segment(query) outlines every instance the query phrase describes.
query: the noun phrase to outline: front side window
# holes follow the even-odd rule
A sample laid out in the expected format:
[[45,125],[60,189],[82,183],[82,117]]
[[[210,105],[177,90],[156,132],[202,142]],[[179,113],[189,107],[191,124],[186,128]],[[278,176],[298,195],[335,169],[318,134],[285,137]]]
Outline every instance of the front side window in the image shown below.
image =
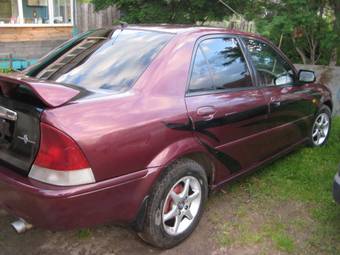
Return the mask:
[[261,85],[266,86],[291,85],[294,81],[294,72],[291,66],[270,46],[264,42],[252,39],[244,39],[246,46],[247,47],[255,67],[259,76]]

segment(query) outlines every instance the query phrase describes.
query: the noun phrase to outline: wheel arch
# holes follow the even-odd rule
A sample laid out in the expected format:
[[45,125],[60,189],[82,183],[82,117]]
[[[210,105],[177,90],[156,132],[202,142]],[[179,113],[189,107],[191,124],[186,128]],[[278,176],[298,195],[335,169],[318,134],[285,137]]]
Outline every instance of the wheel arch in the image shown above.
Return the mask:
[[213,184],[215,173],[215,166],[214,161],[210,154],[202,144],[198,142],[196,138],[193,137],[184,139],[172,144],[166,148],[155,157],[149,165],[148,168],[157,166],[159,168],[159,172],[158,176],[155,181],[156,182],[165,171],[173,164],[177,161],[183,159],[190,159],[196,162],[201,165],[207,174],[208,182],[209,186]]
[[[179,160],[188,159],[192,160],[200,164],[205,171],[207,175],[208,187],[208,191],[214,182],[215,172],[215,165],[213,160],[209,154],[206,150],[196,139],[192,138],[194,140],[184,141],[186,142],[181,141],[179,142],[182,146],[178,148],[182,148],[181,153],[174,154],[170,157],[166,157],[163,155],[169,155],[173,148],[177,147],[179,144],[173,144],[168,148],[161,152],[150,164],[150,166],[156,163],[161,164],[158,168],[158,174],[141,204],[140,208],[135,219],[132,224],[132,226],[137,232],[141,232],[143,228],[144,221],[149,197],[151,193],[154,189],[155,185],[166,172],[169,168]],[[190,147],[186,147],[186,145],[190,144],[192,145]]]
[[213,162],[210,157],[210,156],[207,155],[207,153],[201,152],[195,152],[188,154],[181,157],[180,159],[190,159],[200,164],[205,171],[207,176],[208,185],[211,186],[212,186],[214,182],[215,172],[215,166]]
[[325,101],[324,101],[321,106],[324,105],[328,106],[330,109],[332,113],[333,109],[333,104],[331,100],[330,99]]

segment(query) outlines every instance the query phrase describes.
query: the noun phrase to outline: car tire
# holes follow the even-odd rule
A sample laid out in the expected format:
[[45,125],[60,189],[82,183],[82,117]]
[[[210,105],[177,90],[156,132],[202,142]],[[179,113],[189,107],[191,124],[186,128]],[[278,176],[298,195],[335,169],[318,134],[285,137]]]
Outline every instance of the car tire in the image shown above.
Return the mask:
[[319,110],[315,116],[313,123],[313,125],[309,135],[309,140],[308,145],[311,147],[319,147],[324,146],[327,142],[330,134],[331,128],[331,111],[329,107],[325,105],[323,105]]
[[208,190],[208,186],[206,173],[202,166],[193,160],[187,159],[182,159],[177,161],[169,167],[166,170],[155,185],[148,201],[143,229],[139,234],[142,239],[152,245],[157,247],[166,249],[174,247],[188,237],[197,226],[202,215],[205,202],[207,198]]

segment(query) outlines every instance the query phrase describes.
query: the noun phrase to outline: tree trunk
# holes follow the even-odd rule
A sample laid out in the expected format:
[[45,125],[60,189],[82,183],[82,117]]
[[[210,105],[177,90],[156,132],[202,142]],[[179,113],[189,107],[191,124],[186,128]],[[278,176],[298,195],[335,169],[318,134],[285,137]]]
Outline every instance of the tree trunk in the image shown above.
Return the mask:
[[318,60],[319,62],[320,54],[318,57],[318,46],[319,48],[318,44],[319,45],[318,41],[315,40],[317,39],[313,39],[312,55],[311,61],[313,65],[317,64]]
[[307,63],[307,58],[304,52],[296,45],[296,41],[294,37],[294,36],[293,34],[292,39],[295,49],[299,55],[304,65],[308,64]]
[[338,49],[334,48],[332,52],[330,61],[329,66],[335,66],[337,65],[338,53]]
[[308,64],[307,58],[305,54],[299,47],[295,46],[295,48],[299,55],[304,65]]
[[310,64],[315,65],[316,63],[316,46],[313,44],[310,49]]

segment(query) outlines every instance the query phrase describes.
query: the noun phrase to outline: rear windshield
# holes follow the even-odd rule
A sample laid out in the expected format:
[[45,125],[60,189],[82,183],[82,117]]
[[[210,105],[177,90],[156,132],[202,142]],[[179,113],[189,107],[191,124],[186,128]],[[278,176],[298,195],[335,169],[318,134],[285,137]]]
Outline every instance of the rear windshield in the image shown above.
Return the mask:
[[[53,52],[46,57],[46,60],[40,61],[37,67],[30,68],[27,73],[28,75],[46,80],[52,80],[61,83],[74,85],[93,90],[101,89],[117,91],[124,91],[133,86],[136,81],[160,51],[173,36],[172,34],[140,30],[119,30],[112,31],[103,31],[100,33],[92,33],[79,40],[75,40],[75,43],[61,54],[54,54]],[[62,51],[61,46],[55,51]],[[47,66],[44,62],[48,62]],[[51,62],[51,55],[53,59]]]

